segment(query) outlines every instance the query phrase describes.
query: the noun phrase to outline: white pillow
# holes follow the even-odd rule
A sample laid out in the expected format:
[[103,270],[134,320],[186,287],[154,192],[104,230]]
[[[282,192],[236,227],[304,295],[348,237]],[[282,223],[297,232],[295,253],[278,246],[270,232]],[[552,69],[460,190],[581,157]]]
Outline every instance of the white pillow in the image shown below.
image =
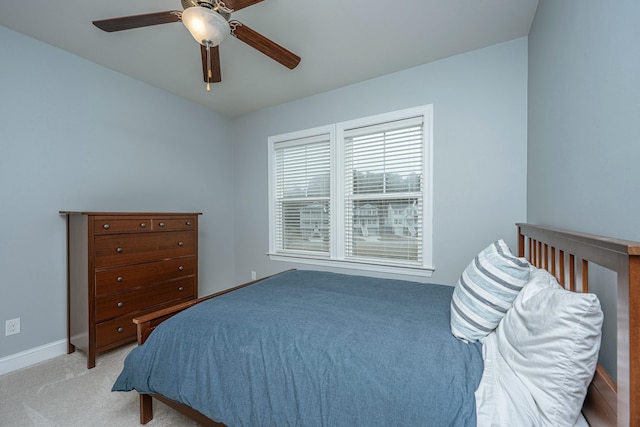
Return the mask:
[[527,282],[529,278],[531,265],[523,258],[519,258],[513,255],[504,241],[500,240],[491,244],[477,255],[466,268],[458,281],[454,290],[451,302],[451,330],[454,336],[466,342],[474,342],[492,332],[503,317],[522,288]]
[[484,365],[484,369],[480,384],[475,393],[477,421],[476,425],[480,427],[536,427],[541,425],[540,415],[535,403],[528,389],[501,355],[497,348],[497,336],[495,330],[481,340]]
[[[600,344],[603,315],[598,298],[594,294],[570,292],[561,287],[552,275],[541,269],[534,269],[529,282],[520,293],[496,330],[496,347],[502,359],[511,369],[503,370],[497,374],[503,376],[515,375],[528,391],[539,413],[541,427],[573,426],[578,419],[588,387],[595,372]],[[517,379],[503,379],[504,383],[514,383]]]

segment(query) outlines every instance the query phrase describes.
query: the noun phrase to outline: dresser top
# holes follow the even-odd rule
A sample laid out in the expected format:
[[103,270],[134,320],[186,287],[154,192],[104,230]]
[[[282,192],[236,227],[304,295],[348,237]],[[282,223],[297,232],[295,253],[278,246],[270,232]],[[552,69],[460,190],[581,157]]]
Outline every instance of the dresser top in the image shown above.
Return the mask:
[[104,216],[133,216],[131,215],[140,216],[151,216],[174,215],[202,215],[202,212],[103,212],[81,211],[58,211],[62,215],[81,215]]

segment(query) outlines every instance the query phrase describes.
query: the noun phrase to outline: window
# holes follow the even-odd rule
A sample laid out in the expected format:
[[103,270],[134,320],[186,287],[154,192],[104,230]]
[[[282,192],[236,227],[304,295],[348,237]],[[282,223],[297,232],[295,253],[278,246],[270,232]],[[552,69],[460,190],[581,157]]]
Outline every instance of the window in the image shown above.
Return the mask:
[[328,256],[330,252],[331,230],[330,212],[331,208],[330,192],[331,165],[330,133],[311,136],[279,142],[274,153],[275,161],[273,175],[275,194],[275,246],[282,252],[311,252]]
[[273,259],[383,271],[395,271],[407,274],[425,274],[425,270],[431,270],[431,132],[432,107],[426,106],[336,124],[269,138],[270,236],[270,255]]

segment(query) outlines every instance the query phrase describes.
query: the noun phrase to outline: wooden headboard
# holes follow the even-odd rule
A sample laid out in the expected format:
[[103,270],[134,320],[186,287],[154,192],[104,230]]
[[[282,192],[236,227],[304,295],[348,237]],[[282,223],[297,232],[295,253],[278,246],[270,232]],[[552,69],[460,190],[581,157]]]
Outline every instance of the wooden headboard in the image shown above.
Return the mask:
[[599,364],[583,408],[583,414],[591,426],[640,426],[640,242],[631,241],[568,231],[518,222],[518,256],[527,258],[536,267],[545,269],[555,276],[563,287],[573,291],[588,292],[589,278],[589,264],[596,264],[616,273],[617,283],[609,284],[613,292],[617,286],[617,383],[605,369]]

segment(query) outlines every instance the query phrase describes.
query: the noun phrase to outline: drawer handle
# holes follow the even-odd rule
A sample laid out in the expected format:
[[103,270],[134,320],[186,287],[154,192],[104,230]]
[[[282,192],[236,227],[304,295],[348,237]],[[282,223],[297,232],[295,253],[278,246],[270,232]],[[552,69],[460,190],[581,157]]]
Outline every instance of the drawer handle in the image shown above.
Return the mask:
[[111,226],[107,223],[103,225],[103,228],[106,230],[108,230],[110,227]]
[[184,287],[180,286],[178,289],[178,291],[182,292],[184,289]]
[[140,226],[142,228],[146,228],[146,223],[141,223]]
[[166,225],[162,222],[160,222],[159,225],[160,227],[164,227]]
[[118,333],[120,333],[124,332],[124,328],[122,327],[118,327],[117,330]]
[[123,282],[123,280],[124,280],[122,276],[118,276],[117,278],[117,282]]
[[117,307],[122,308],[124,304],[122,303],[124,302],[118,302],[117,305]]
[[123,248],[119,247],[117,249],[116,247],[116,251],[117,253],[121,253],[123,252]]
[[183,242],[181,240],[179,243],[178,241],[178,246],[182,247],[183,246]]
[[192,226],[192,222],[191,221],[187,221],[186,224],[188,226]]
[[179,271],[183,271],[184,269],[184,267],[183,266],[179,266],[178,269]]

